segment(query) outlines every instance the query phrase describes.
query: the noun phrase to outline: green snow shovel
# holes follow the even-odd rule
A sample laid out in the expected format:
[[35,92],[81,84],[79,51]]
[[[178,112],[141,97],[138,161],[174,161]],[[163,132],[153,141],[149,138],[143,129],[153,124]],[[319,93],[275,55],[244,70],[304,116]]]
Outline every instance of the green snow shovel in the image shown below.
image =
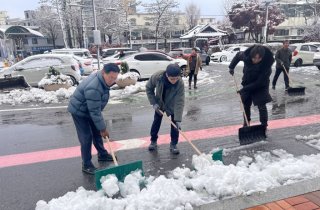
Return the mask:
[[119,165],[114,153],[113,149],[111,147],[110,142],[108,137],[105,138],[110,152],[111,153],[114,164],[114,166],[108,168],[97,170],[95,172],[95,179],[96,187],[98,190],[102,188],[101,183],[100,181],[101,177],[108,175],[113,174],[117,177],[119,181],[124,181],[125,177],[131,173],[137,170],[141,170],[143,176],[144,174],[143,169],[143,165],[141,160],[125,164]]
[[[240,101],[241,109],[243,113],[245,120],[245,121],[248,126],[246,127],[239,128],[239,132],[238,133],[239,137],[240,145],[245,145],[253,143],[266,139],[266,127],[262,125],[256,125],[250,126],[249,123],[247,116],[245,112],[244,107],[241,96],[238,92],[240,99]],[[236,88],[237,92],[239,91],[236,79],[234,75],[233,74],[234,81]]]
[[[288,95],[293,96],[301,95],[305,95],[305,87],[301,86],[298,86],[294,87],[289,87],[287,91],[288,93]],[[293,83],[290,77],[289,76],[288,72],[284,65],[282,63],[282,66],[284,70],[284,71],[288,78],[290,82],[290,84]]]

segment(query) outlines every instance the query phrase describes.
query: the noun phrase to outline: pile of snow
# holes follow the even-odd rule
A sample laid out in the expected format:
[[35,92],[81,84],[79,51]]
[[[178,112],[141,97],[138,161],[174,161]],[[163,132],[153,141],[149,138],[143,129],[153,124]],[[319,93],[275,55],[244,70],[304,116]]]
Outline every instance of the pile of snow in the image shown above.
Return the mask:
[[38,84],[39,87],[44,87],[45,85],[60,84],[70,84],[70,86],[72,85],[72,81],[70,77],[70,76],[65,75],[61,74],[59,75],[52,75],[49,77],[44,77],[43,80],[42,78]]
[[320,150],[320,131],[318,134],[306,136],[297,135],[296,138],[298,140],[303,141],[310,146],[315,148],[319,150]]
[[135,72],[128,72],[124,74],[119,74],[117,78],[117,80],[123,80],[128,78],[132,79],[136,81],[139,79],[139,74]]
[[147,82],[145,81],[141,82],[138,82],[134,85],[127,86],[123,89],[114,89],[110,91],[110,98],[116,100],[118,100],[130,97],[131,95],[146,91],[146,87],[145,87]]
[[[103,189],[97,192],[93,191],[88,191],[81,187],[75,192],[69,192],[63,196],[48,202],[42,200],[37,202],[36,210],[62,209],[66,210],[81,209],[134,209],[145,210],[170,209],[174,210],[193,209],[192,206],[199,205],[211,201],[228,198],[241,195],[249,195],[255,192],[267,191],[268,189],[320,176],[320,154],[307,156],[295,157],[283,150],[275,150],[271,152],[259,152],[255,154],[253,158],[245,156],[241,157],[239,161],[236,165],[224,165],[219,161],[213,161],[210,155],[193,156],[192,164],[195,170],[183,167],[174,169],[168,177],[160,176],[156,178],[152,177],[142,177],[139,171],[127,176],[123,183],[118,181],[115,176],[108,176],[101,179],[102,183]],[[145,188],[140,189],[140,182],[145,182]],[[113,195],[119,195],[115,199]]]
[[[203,71],[199,71],[197,77],[197,85],[210,84],[214,83],[216,78],[219,77],[221,77],[221,75],[209,76],[211,75],[207,72]],[[185,84],[186,87],[188,87],[189,83],[188,84],[189,77],[184,77],[183,80]]]
[[8,94],[0,94],[0,105],[3,104],[9,104],[14,105],[18,104],[35,102],[36,103],[43,103],[47,104],[52,103],[58,103],[63,100],[66,99],[70,98],[70,97],[73,93],[76,87],[72,87],[67,89],[61,88],[59,90],[55,91],[46,91],[42,89],[34,88],[29,89],[31,90],[23,90],[19,89],[10,91]]

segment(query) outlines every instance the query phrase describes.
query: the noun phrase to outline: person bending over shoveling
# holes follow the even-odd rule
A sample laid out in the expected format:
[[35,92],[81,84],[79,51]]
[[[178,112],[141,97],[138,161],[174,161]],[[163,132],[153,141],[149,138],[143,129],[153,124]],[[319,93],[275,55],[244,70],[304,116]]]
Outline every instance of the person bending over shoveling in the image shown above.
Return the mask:
[[[162,113],[170,115],[172,120],[175,124],[178,129],[181,129],[182,113],[183,113],[185,97],[184,88],[184,83],[181,77],[181,71],[180,67],[176,64],[171,64],[167,66],[166,71],[161,71],[153,74],[146,85],[146,92],[150,103],[153,107],[155,111],[154,116],[154,120],[152,125],[150,134],[151,136],[151,143],[148,147],[149,151],[153,151],[157,150],[157,144],[158,134],[160,127],[162,119]],[[171,125],[171,138],[170,149],[171,153],[176,155],[180,153],[177,147],[179,136],[179,131],[175,127]]]
[[71,114],[77,131],[78,137],[81,147],[82,167],[82,171],[89,174],[93,174],[97,168],[92,163],[91,147],[93,143],[98,153],[98,161],[112,161],[112,157],[108,153],[104,147],[102,138],[109,137],[109,134],[106,128],[106,124],[102,114],[103,110],[107,104],[109,99],[109,91],[111,86],[114,85],[120,70],[118,65],[109,63],[111,64],[106,64],[102,70],[92,74],[82,82],[80,84],[72,95],[68,106],[68,110]]
[[255,45],[242,52],[238,52],[231,62],[229,66],[229,72],[233,77],[234,73],[234,69],[239,62],[242,61],[244,62],[243,72],[242,83],[243,88],[238,91],[241,96],[244,107],[245,113],[248,119],[249,126],[244,119],[243,127],[250,126],[251,108],[252,103],[256,106],[258,106],[261,125],[267,128],[268,124],[268,113],[266,103],[273,101],[269,93],[269,89],[270,77],[272,70],[271,68],[274,62],[273,53],[266,47],[259,45]]

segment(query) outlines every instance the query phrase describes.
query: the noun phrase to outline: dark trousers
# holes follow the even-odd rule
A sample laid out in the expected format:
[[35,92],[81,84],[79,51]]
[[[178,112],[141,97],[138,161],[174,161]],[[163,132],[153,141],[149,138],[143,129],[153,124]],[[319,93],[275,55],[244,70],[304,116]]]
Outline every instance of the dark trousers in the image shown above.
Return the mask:
[[[154,115],[154,120],[152,125],[150,134],[151,136],[151,140],[152,142],[156,142],[158,138],[158,134],[161,124],[163,116],[158,114],[156,111]],[[171,143],[172,145],[176,145],[178,142],[179,136],[179,132],[175,127],[171,125],[171,134],[170,132],[171,138]],[[171,115],[171,119],[173,123],[175,123],[174,119],[174,115]]]
[[[268,113],[267,109],[266,104],[260,104],[262,105],[258,105],[259,115],[260,121],[262,125],[268,125]],[[244,99],[245,98],[242,98],[245,111],[247,118],[250,123],[251,119],[251,112],[252,98],[253,97],[249,96]],[[244,125],[246,125],[246,122],[244,118]]]
[[190,70],[189,77],[189,86],[191,86],[192,80],[192,76],[194,79],[194,86],[196,86],[197,80],[197,74],[195,74],[195,70]]
[[[283,68],[276,68],[276,70],[272,83],[273,86],[275,87],[280,74],[281,74],[282,71],[284,75],[284,77],[285,87],[288,88],[289,86],[289,79]],[[289,67],[287,70],[288,74],[289,72]]]
[[97,151],[99,156],[103,156],[107,154],[107,152],[105,148],[104,147],[102,138],[100,134],[100,131],[96,129],[96,128],[93,121],[89,118],[85,118],[74,115],[72,115],[73,120],[75,125],[78,137],[81,147],[81,155],[83,163],[85,167],[93,166],[93,163],[91,161],[92,157],[91,152],[92,143],[93,143]]

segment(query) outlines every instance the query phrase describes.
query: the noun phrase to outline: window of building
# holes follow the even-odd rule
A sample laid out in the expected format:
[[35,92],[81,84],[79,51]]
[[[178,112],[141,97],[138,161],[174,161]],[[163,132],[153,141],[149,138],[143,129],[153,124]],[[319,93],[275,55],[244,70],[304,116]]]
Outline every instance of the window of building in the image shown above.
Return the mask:
[[136,20],[137,19],[134,18],[130,19],[130,21],[131,25],[135,26],[136,24]]
[[26,45],[28,45],[28,39],[26,38],[23,39],[23,44]]
[[177,18],[174,19],[174,24],[177,25],[179,25],[179,19]]
[[303,35],[304,33],[304,29],[298,29],[297,31],[297,35]]
[[26,19],[29,19],[29,15],[26,11],[25,16],[26,14]]
[[145,26],[150,26],[151,25],[150,22],[145,22]]
[[47,44],[53,44],[53,40],[51,38],[47,38]]
[[289,34],[289,30],[285,29],[279,29],[275,31],[275,36],[288,36]]
[[32,44],[38,44],[38,42],[37,38],[32,38]]

